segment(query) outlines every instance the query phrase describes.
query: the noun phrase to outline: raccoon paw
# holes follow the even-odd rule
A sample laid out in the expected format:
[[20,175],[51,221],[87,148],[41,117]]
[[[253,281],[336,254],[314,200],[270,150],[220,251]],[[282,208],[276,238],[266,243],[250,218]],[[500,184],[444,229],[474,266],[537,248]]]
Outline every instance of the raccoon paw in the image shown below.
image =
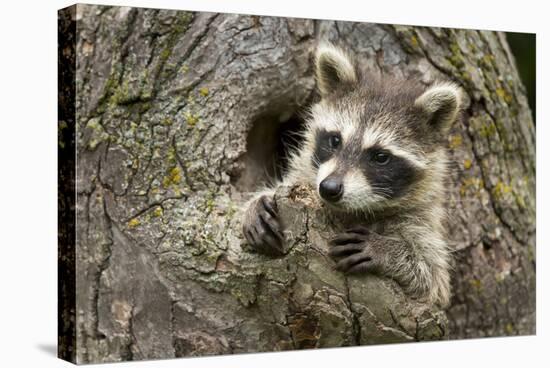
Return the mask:
[[279,256],[284,254],[283,244],[284,240],[277,214],[275,204],[272,198],[264,195],[257,200],[252,202],[246,213],[243,225],[243,233],[248,243],[258,252],[274,256]]
[[368,229],[361,227],[356,227],[337,235],[330,240],[330,244],[332,247],[329,252],[329,256],[336,262],[336,269],[348,273],[378,273],[381,268],[381,258],[377,253],[369,240],[371,234]]

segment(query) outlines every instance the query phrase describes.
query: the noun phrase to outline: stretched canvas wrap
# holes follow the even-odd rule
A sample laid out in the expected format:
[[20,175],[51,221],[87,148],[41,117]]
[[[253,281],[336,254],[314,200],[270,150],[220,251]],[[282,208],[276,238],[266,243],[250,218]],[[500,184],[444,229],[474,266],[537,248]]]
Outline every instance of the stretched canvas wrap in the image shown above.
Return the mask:
[[512,47],[511,36],[502,32],[231,14],[78,4],[59,11],[59,131],[59,357],[77,363],[92,363],[516,335],[535,334],[535,126],[521,60]]

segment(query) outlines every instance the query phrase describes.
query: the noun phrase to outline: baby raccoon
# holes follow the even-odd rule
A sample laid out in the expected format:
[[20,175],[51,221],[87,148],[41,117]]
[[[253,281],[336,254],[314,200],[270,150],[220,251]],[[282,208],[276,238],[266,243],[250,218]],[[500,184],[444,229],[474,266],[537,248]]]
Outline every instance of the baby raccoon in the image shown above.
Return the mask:
[[[322,100],[311,107],[307,120],[303,144],[291,157],[288,171],[281,184],[287,185],[304,184],[312,186],[329,209],[358,219],[358,225],[336,236],[330,241],[331,249],[329,255],[335,260],[337,269],[349,273],[372,273],[390,277],[397,281],[409,295],[444,307],[448,304],[450,293],[449,267],[450,253],[445,240],[444,218],[445,180],[448,174],[445,144],[449,127],[458,118],[461,102],[461,91],[453,83],[436,83],[427,88],[416,81],[376,77],[363,72],[346,53],[329,44],[321,44],[316,53],[316,75]],[[270,254],[282,254],[284,238],[273,199],[275,187],[258,193],[250,203],[244,217],[243,230],[248,243],[258,251]]]

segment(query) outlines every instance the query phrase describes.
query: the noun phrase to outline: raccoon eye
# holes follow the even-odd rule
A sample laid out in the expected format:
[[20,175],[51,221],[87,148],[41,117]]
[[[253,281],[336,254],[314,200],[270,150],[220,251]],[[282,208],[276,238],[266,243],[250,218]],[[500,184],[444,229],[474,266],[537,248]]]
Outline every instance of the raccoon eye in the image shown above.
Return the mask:
[[384,165],[388,163],[389,162],[391,157],[389,153],[383,152],[378,152],[374,154],[373,158],[376,163],[380,165]]
[[341,139],[339,135],[332,135],[328,137],[328,143],[330,148],[332,149],[336,149],[340,146],[341,142]]

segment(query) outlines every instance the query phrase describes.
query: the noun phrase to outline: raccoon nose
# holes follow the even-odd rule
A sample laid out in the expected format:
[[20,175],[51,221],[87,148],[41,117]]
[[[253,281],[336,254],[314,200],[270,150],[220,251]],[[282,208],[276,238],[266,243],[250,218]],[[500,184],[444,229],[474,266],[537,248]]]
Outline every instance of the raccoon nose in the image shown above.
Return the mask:
[[343,186],[341,180],[333,177],[328,177],[321,182],[319,186],[319,192],[322,198],[328,201],[332,202],[336,202],[342,197],[343,193]]

